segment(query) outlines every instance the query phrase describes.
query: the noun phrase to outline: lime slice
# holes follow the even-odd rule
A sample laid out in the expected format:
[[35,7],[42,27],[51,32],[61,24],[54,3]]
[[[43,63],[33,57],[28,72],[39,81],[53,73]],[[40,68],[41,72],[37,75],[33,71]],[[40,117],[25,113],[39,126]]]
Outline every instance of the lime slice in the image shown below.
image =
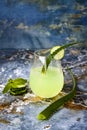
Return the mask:
[[[64,49],[63,49],[57,53],[54,57],[55,60],[58,60],[63,58],[64,56]],[[54,46],[50,51],[51,54],[61,47],[62,46]]]

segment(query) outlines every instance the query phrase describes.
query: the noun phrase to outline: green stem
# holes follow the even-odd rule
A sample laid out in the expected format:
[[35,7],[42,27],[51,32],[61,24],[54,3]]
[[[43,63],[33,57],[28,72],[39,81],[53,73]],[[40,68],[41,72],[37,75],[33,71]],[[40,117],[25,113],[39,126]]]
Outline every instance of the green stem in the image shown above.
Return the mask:
[[59,108],[63,105],[65,105],[63,104],[70,100],[75,96],[76,90],[76,81],[73,74],[69,68],[68,67],[69,72],[72,77],[73,83],[73,87],[70,93],[57,100],[51,104],[41,112],[39,113],[37,118],[40,120],[48,120],[46,119],[50,118],[51,115],[59,109],[57,108]]

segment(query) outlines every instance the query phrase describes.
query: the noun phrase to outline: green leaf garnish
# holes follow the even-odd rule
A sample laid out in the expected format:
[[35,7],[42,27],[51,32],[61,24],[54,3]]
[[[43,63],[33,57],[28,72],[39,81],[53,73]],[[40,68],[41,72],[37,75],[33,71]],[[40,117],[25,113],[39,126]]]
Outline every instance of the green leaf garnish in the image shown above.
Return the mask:
[[51,54],[50,54],[47,56],[45,65],[43,65],[42,69],[42,73],[46,73],[46,71],[51,61],[57,53],[63,49],[68,48],[70,46],[77,44],[79,44],[79,42],[74,42],[72,43],[71,43],[64,45],[57,49]]
[[13,80],[11,79],[9,79],[6,85],[5,86],[5,87],[2,92],[3,92],[3,94],[7,93],[12,86],[13,82]]
[[69,91],[71,92],[61,98],[57,100],[51,104],[41,112],[39,113],[37,118],[40,120],[45,120],[49,119],[52,114],[58,110],[58,108],[59,108],[65,104],[63,103],[65,103],[70,100],[75,96],[76,92],[76,81],[73,74],[69,68],[68,69],[73,81],[73,87],[71,91]]
[[26,92],[23,90],[26,90],[27,80],[22,78],[18,78],[14,79],[9,79],[6,85],[5,86],[5,87],[2,92],[4,93],[2,94],[8,93],[6,92],[10,91],[14,93],[19,93],[18,90],[19,92],[20,90],[20,94],[24,92],[22,91]]
[[17,78],[13,80],[13,84],[14,83],[12,87],[13,88],[20,88],[24,87],[27,83],[27,80],[22,78]]

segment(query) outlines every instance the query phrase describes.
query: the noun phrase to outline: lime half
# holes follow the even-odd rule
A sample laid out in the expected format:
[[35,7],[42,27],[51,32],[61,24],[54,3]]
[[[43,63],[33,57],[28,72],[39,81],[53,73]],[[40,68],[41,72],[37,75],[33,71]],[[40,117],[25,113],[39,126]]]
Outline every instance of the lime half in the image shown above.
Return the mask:
[[[57,53],[54,57],[55,60],[59,60],[63,58],[64,56],[64,49],[63,49]],[[50,51],[51,54],[57,50],[57,49],[61,47],[62,46],[54,46]]]

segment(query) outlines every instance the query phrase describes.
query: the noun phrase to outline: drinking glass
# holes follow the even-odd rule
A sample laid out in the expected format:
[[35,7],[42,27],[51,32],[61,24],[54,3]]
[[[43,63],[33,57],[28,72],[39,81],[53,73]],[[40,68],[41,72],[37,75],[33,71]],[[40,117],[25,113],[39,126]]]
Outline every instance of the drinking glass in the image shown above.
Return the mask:
[[42,73],[42,68],[44,64],[45,67],[46,62],[46,58],[50,53],[50,49],[42,49],[44,50],[39,50],[35,51],[34,56],[34,61],[30,71],[30,87],[33,93],[38,96],[44,98],[50,98],[54,97],[62,90],[64,83],[64,79],[61,63],[61,61],[59,60],[52,59],[52,60],[46,71],[46,73]]

